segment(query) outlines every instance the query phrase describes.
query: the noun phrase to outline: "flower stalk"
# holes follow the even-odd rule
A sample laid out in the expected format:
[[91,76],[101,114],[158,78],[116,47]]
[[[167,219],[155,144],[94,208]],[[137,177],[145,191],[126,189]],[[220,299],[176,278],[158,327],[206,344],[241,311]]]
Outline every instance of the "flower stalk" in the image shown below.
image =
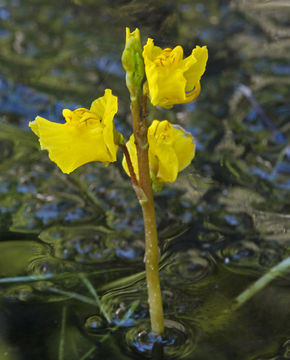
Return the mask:
[[162,300],[159,273],[159,259],[160,255],[159,251],[154,201],[152,189],[152,182],[150,177],[148,152],[147,129],[145,113],[146,111],[146,97],[143,96],[142,101],[142,118],[140,118],[140,97],[132,101],[131,106],[131,111],[133,122],[134,135],[136,140],[136,145],[138,162],[139,176],[139,186],[142,190],[145,196],[145,200],[141,198],[137,192],[136,193],[142,209],[144,224],[145,240],[145,266],[148,297],[149,308],[152,331],[157,335],[163,335],[164,331],[164,320]]
[[119,146],[123,152],[126,159],[127,164],[129,171],[131,179],[131,180],[133,187],[135,187],[139,186],[138,183],[136,176],[131,160],[130,155],[127,148],[126,144],[120,144]]

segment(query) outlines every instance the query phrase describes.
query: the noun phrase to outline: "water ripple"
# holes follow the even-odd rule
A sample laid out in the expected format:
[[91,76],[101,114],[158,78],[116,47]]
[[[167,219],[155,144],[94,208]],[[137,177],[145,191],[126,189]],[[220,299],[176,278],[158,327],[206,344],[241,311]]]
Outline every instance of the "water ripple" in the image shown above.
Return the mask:
[[127,350],[137,354],[143,358],[161,358],[161,354],[163,353],[166,359],[188,359],[190,355],[192,355],[195,348],[199,330],[182,323],[181,321],[169,320],[165,320],[165,334],[162,338],[156,336],[149,330],[150,324],[145,321],[141,322],[136,326],[128,330],[125,335],[125,342],[127,345]]

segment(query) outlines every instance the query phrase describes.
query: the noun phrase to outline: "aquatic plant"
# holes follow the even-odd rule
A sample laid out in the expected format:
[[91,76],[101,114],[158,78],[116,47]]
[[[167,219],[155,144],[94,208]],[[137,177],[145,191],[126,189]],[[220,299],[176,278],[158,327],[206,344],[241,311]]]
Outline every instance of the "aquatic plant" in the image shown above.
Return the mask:
[[145,234],[145,263],[150,317],[152,330],[155,335],[164,335],[164,321],[159,276],[159,253],[153,190],[160,191],[165,182],[174,182],[179,172],[190,164],[195,154],[195,143],[192,135],[178,125],[171,124],[166,120],[154,120],[149,127],[147,123],[146,107],[148,97],[153,105],[169,108],[176,104],[186,103],[195,99],[200,94],[200,79],[204,72],[207,60],[207,48],[197,46],[187,58],[183,59],[183,50],[181,46],[163,49],[155,46],[152,39],[148,39],[147,43],[142,49],[139,28],[132,32],[126,27],[126,42],[122,57],[122,63],[126,73],[126,84],[130,94],[131,105],[130,105],[133,127],[133,133],[126,144],[122,134],[115,129],[113,120],[118,108],[117,99],[110,89],[105,90],[104,96],[93,101],[90,109],[80,108],[73,111],[67,109],[63,109],[63,115],[66,120],[65,124],[54,123],[38,116],[29,125],[34,133],[39,137],[41,148],[48,151],[50,159],[55,162],[64,173],[70,173],[83,164],[94,161],[99,161],[106,165],[117,160],[117,151],[119,147],[123,152],[123,167],[131,179],[132,185],[142,208]]

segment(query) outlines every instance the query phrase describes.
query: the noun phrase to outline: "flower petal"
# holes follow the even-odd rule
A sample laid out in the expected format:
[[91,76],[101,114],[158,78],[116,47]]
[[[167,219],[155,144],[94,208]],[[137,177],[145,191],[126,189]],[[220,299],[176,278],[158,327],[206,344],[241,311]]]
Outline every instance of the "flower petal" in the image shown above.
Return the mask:
[[111,155],[112,159],[111,161],[116,161],[116,155],[118,147],[114,142],[114,122],[113,124],[114,117],[118,110],[118,104],[117,97],[113,95],[111,89],[106,89],[104,96],[94,101],[91,105],[90,111],[94,113],[102,120],[104,127],[104,140],[106,144]]
[[194,139],[191,134],[185,131],[181,126],[177,125],[173,125],[174,131],[174,148],[176,155],[178,159],[178,169],[179,173],[183,169],[190,164],[195,155],[195,144]]
[[156,78],[158,79],[156,84],[150,88],[154,91],[150,91],[152,105],[156,106],[157,105],[166,108],[171,108],[175,104],[186,103],[186,94],[185,92],[186,80],[183,75],[183,72],[178,69],[169,74],[167,71],[158,71]]
[[30,122],[29,125],[35,134],[39,136],[41,148],[48,150],[50,159],[57,164],[64,173],[69,173],[84,164],[93,161],[109,162],[113,161],[111,155],[108,151],[104,141],[101,128],[89,128],[84,124],[81,130],[67,124],[60,124],[52,122],[38,116],[34,122]]
[[206,65],[208,58],[208,51],[206,46],[201,47],[197,45],[195,49],[193,49],[192,53],[188,58],[184,59],[186,66],[188,66],[188,70],[184,73],[184,75],[187,81],[185,91],[189,91],[193,90],[199,81],[200,81],[201,77],[205,71]]
[[174,130],[171,124],[166,120],[161,122],[156,120],[154,120],[152,124],[148,129],[148,133],[149,153],[155,156],[158,160],[158,170],[156,169],[155,175],[158,180],[164,182],[175,182],[178,172],[178,159],[175,153],[175,151],[172,145],[173,143],[173,134]]
[[171,146],[166,144],[160,145],[155,147],[151,141],[151,150],[154,155],[158,158],[159,162],[159,166],[156,178],[160,181],[165,182],[173,182],[176,180],[178,173],[178,159],[174,150]]
[[148,37],[147,43],[144,47],[142,56],[143,54],[144,62],[150,63],[148,62],[153,62],[157,56],[158,56],[162,53],[162,49],[159,47],[154,45],[154,43],[153,39],[149,38]]

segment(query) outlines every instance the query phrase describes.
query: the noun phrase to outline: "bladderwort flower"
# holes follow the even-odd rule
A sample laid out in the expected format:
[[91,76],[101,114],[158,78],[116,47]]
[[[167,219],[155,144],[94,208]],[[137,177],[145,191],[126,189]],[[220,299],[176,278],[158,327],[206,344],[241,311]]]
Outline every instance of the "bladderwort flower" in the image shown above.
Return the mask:
[[[166,120],[160,121],[154,120],[148,129],[149,161],[150,174],[153,184],[153,188],[158,191],[164,182],[173,182],[176,180],[178,173],[190,164],[195,155],[195,143],[191,134],[187,132],[179,125],[173,125]],[[137,154],[134,135],[132,135],[126,145],[128,149],[137,179],[139,178],[138,164],[137,159]],[[122,164],[125,171],[130,176],[125,158],[123,158]]]
[[49,158],[56,163],[63,173],[70,173],[80,166],[89,162],[97,161],[102,162],[106,165],[111,162],[115,162],[118,146],[115,141],[119,134],[115,129],[113,121],[115,115],[118,109],[117,97],[113,95],[111,89],[106,89],[104,96],[99,98],[92,102],[90,110],[83,108],[79,108],[73,111],[66,109],[63,110],[63,115],[66,121],[64,124],[52,122],[38,115],[34,121],[29,123],[30,128],[39,138],[40,145],[42,150],[48,150]]
[[177,46],[173,49],[169,48],[163,49],[154,45],[153,39],[149,38],[146,45],[144,46],[143,55],[145,65],[145,69],[148,85],[150,98],[152,105],[166,108],[170,108],[176,104],[181,104],[191,102],[199,96],[201,89],[200,80],[205,70],[208,57],[208,53],[206,45],[202,47],[197,46],[193,49],[191,55],[183,59],[183,47]]

